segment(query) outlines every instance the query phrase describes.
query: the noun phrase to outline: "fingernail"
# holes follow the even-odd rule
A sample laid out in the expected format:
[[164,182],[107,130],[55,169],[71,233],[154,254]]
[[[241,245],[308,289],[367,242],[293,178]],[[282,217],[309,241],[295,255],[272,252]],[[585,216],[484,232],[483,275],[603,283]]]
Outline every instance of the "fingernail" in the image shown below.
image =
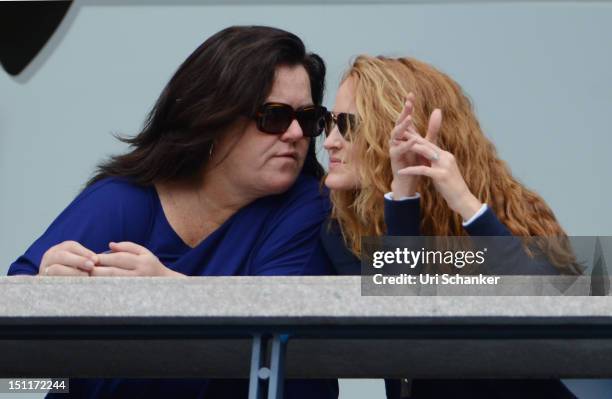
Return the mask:
[[88,268],[92,268],[94,267],[94,263],[90,260],[88,260],[85,262],[85,266]]

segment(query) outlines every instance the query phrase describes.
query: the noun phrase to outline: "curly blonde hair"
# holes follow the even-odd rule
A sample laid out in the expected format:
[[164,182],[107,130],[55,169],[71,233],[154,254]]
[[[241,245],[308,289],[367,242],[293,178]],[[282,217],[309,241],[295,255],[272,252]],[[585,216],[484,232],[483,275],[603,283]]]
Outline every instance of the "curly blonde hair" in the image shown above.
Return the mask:
[[[471,192],[481,201],[488,204],[503,224],[516,236],[550,236],[558,239],[546,240],[543,249],[551,262],[564,274],[579,274],[580,270],[569,247],[567,236],[557,221],[552,211],[538,194],[523,185],[513,177],[506,163],[499,158],[493,144],[483,133],[470,101],[458,84],[448,76],[427,64],[412,58],[387,58],[361,55],[357,57],[342,79],[351,78],[354,86],[355,102],[360,122],[356,131],[348,133],[359,159],[358,169],[361,185],[359,189],[346,191],[332,190],[331,199],[333,204],[332,217],[338,221],[346,244],[355,255],[361,256],[361,236],[380,236],[385,234],[383,194],[390,191],[392,179],[389,152],[389,137],[409,93],[413,92],[416,98],[413,113],[415,127],[421,135],[426,131],[429,116],[436,107],[442,109],[443,119],[437,144],[454,155],[460,170]],[[417,190],[422,194],[420,234],[430,236],[466,236],[460,216],[451,210],[433,185],[431,179],[421,178]]]

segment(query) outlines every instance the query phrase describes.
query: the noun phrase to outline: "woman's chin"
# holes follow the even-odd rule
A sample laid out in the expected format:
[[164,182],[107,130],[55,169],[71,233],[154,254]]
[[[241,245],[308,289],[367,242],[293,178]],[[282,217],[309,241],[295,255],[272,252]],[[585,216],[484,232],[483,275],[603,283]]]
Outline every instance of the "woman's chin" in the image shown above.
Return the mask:
[[283,193],[289,189],[294,184],[297,179],[298,174],[288,173],[284,173],[278,175],[273,178],[269,179],[266,185],[267,187],[267,192],[271,195],[279,194]]
[[337,191],[350,190],[356,188],[356,184],[349,178],[345,176],[334,173],[329,173],[326,177],[324,182],[325,186],[331,190],[339,190]]

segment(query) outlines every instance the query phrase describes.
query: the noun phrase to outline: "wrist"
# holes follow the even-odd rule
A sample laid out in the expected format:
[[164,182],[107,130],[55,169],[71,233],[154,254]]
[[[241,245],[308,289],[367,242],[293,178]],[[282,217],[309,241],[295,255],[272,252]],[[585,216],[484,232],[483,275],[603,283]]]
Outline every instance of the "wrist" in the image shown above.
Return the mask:
[[478,200],[473,194],[469,193],[465,198],[458,202],[458,204],[454,210],[462,217],[463,221],[467,221],[471,219],[482,207],[483,203]]
[[403,197],[412,197],[416,195],[416,186],[415,182],[400,182],[394,179],[391,184],[391,188],[392,196],[394,200],[398,200]]

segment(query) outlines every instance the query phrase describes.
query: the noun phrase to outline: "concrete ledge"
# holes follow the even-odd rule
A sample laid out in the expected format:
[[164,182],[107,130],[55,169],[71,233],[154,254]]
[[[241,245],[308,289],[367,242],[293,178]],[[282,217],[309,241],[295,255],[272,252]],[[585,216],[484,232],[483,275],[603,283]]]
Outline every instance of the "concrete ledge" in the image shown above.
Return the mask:
[[538,377],[589,378],[612,378],[612,297],[536,297],[416,296],[362,297],[360,277],[194,277],[187,279],[148,278],[0,277],[0,377],[70,376],[75,377],[248,377],[251,335],[256,333],[281,332],[291,336],[287,350],[287,377],[292,378],[373,378],[377,377],[498,378]]
[[361,295],[360,277],[191,277],[187,279],[178,279],[154,277],[124,278],[40,277],[16,276],[0,278],[0,323],[3,318],[28,317],[198,317],[214,323],[216,319],[250,318],[259,322],[281,318],[290,323],[310,322],[317,320],[340,324],[346,321],[378,324],[384,320],[396,323],[401,320],[421,319],[430,323],[440,319],[460,321],[471,318],[542,318],[545,324],[547,318],[572,318],[586,319],[596,322],[602,318],[612,320],[612,297],[564,296],[397,296],[389,297]]

